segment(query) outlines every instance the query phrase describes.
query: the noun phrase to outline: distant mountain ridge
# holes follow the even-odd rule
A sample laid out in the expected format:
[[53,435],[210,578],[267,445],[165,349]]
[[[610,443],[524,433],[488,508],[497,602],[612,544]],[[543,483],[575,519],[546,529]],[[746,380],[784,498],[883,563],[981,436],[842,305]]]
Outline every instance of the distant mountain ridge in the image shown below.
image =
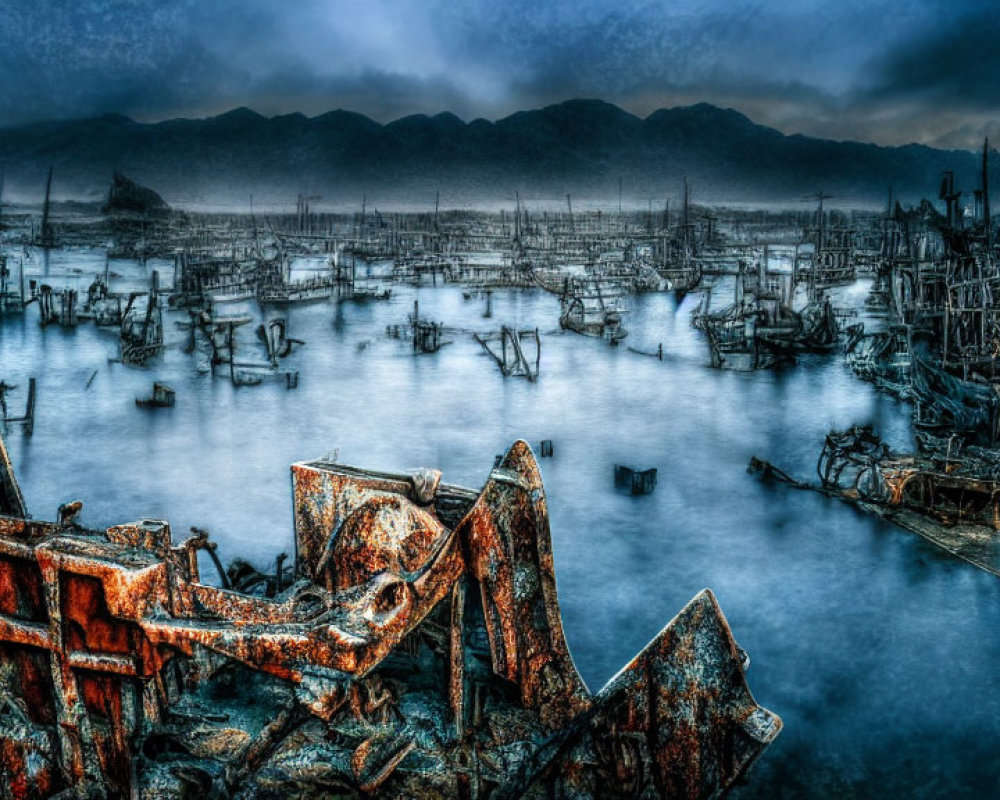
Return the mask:
[[[38,123],[0,129],[0,164],[5,166],[8,189],[27,198],[38,198],[49,163],[55,166],[54,196],[98,199],[117,170],[160,193],[173,206],[221,199],[245,203],[251,194],[263,202],[290,201],[300,192],[322,196],[329,203],[359,202],[363,193],[387,207],[394,202],[431,201],[438,189],[446,205],[476,202],[508,203],[516,191],[526,198],[558,199],[571,192],[575,199],[617,200],[619,178],[627,204],[675,202],[684,176],[691,181],[696,199],[707,202],[800,202],[801,196],[823,189],[847,203],[883,203],[890,187],[905,201],[935,194],[943,170],[955,170],[957,184],[970,194],[978,185],[979,155],[966,151],[946,151],[919,145],[888,147],[791,135],[757,124],[735,110],[703,104],[658,110],[643,119],[600,100],[573,100],[491,121],[480,119],[464,122],[451,113],[407,116],[384,125],[351,111],[335,110],[312,118],[296,113],[268,118],[244,107],[214,117],[141,123],[115,113],[90,119]],[[993,152],[990,167],[1000,168],[1000,158]]]

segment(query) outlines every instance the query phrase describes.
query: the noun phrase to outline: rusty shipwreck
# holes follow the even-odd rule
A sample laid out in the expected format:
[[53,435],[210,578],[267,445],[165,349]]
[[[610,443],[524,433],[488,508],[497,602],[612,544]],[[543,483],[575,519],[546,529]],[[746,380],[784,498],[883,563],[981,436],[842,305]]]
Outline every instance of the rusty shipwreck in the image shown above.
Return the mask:
[[76,524],[79,503],[65,504],[54,523],[29,518],[6,451],[0,443],[0,798],[389,797],[454,798],[712,798],[726,793],[777,735],[782,722],[755,702],[743,677],[747,661],[710,591],[698,594],[635,659],[595,695],[582,683],[565,643],[557,600],[545,497],[534,457],[524,442],[514,443],[478,492],[441,483],[437,470],[404,475],[367,471],[322,460],[293,465],[295,568],[222,589],[201,580],[198,553],[213,547],[202,530],[175,544],[167,522],[147,519],[92,532]]

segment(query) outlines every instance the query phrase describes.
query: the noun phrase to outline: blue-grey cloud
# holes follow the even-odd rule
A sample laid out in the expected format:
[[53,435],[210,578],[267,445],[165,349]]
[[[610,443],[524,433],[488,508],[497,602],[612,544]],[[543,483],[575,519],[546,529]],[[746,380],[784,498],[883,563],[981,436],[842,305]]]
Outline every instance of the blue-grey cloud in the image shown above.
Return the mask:
[[464,118],[497,116],[577,96],[600,97],[643,115],[661,106],[705,101],[736,107],[760,122],[791,132],[894,143],[911,140],[963,145],[977,132],[990,129],[1000,96],[990,76],[1000,65],[1000,22],[976,0],[915,0],[905,5],[893,0],[544,0],[423,0],[214,0],[18,0],[0,5],[0,124],[118,112],[144,119],[207,115],[245,104],[266,114],[350,108],[384,121],[409,113],[451,110]]

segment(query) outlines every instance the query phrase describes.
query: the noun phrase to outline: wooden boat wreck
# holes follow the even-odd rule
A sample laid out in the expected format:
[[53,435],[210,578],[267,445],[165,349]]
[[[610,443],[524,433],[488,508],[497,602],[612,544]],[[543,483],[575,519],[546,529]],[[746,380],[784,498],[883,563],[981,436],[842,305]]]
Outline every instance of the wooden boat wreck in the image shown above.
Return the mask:
[[622,293],[619,288],[602,284],[600,280],[582,281],[572,281],[567,278],[560,299],[559,327],[584,335],[607,339],[614,346],[627,337],[628,333],[622,324],[624,305]]
[[712,289],[705,290],[700,308],[692,315],[692,326],[705,332],[713,367],[745,370],[767,368],[793,362],[799,353],[831,353],[840,339],[840,327],[831,301],[822,291],[810,289],[807,303],[800,308],[792,308],[796,292],[794,273],[776,273],[768,270],[766,249],[753,270],[748,270],[745,262],[741,261],[734,285],[734,301],[720,310],[711,310]]
[[[679,302],[685,296],[699,287],[703,279],[703,268],[699,253],[701,242],[691,214],[690,199],[691,191],[686,177],[684,181],[682,215],[680,224],[674,236],[670,235],[668,220],[664,218],[663,235],[654,244],[653,251],[658,273],[667,283],[668,290],[673,291]],[[668,217],[666,210],[663,216]],[[713,238],[709,234],[708,241]]]
[[[158,294],[159,290],[158,273],[154,270],[150,277],[150,287],[148,292],[134,292],[129,295],[128,303],[121,315],[121,323],[119,329],[119,349],[121,361],[126,364],[142,365],[162,351],[164,343],[162,313]],[[135,305],[135,301],[144,295],[146,308],[142,309]]]
[[795,270],[800,279],[816,289],[821,290],[853,284],[857,277],[857,269],[856,256],[853,244],[855,231],[845,227],[830,226],[827,222],[827,214],[824,210],[824,200],[832,198],[821,190],[814,196],[818,201],[815,228],[811,231],[807,230],[805,235],[813,234],[812,252],[800,261],[797,254]]
[[957,433],[971,443],[994,447],[1000,444],[1000,372],[998,368],[998,342],[1000,338],[1000,284],[993,218],[989,206],[988,142],[984,142],[980,188],[974,192],[975,208],[970,220],[965,217],[952,172],[944,173],[939,196],[946,203],[943,216],[926,200],[908,212],[892,203],[884,221],[882,256],[873,289],[872,304],[882,309],[889,322],[884,329],[854,339],[848,354],[849,363],[861,377],[872,381],[879,389],[914,402],[914,425],[918,430],[937,435]]
[[279,565],[272,591],[249,593],[210,585],[199,575],[198,552],[218,558],[204,530],[176,544],[166,521],[146,519],[93,532],[75,524],[81,504],[65,504],[56,523],[30,520],[3,446],[0,452],[0,798],[383,797],[464,798],[717,798],[736,782],[780,731],[781,721],[754,701],[745,682],[746,655],[736,644],[711,591],[698,594],[632,662],[595,695],[588,690],[573,664],[562,630],[545,500],[537,465],[526,443],[517,442],[477,492],[442,483],[436,470],[398,476],[314,460],[292,466],[295,525],[294,582]]
[[750,470],[799,488],[813,489],[848,502],[919,535],[948,552],[988,572],[1000,576],[1000,452],[974,446],[965,446],[956,436],[945,439],[923,436],[919,438],[922,450],[913,454],[893,453],[880,439],[870,426],[855,426],[843,432],[832,432],[827,436],[817,464],[819,485],[798,481],[767,462],[751,459]]

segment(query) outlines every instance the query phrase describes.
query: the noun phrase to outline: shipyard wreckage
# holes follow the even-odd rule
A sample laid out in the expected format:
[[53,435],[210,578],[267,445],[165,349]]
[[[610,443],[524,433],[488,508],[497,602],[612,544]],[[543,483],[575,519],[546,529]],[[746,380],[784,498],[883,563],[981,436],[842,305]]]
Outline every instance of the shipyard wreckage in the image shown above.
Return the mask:
[[746,653],[738,647],[711,592],[697,595],[646,648],[596,695],[587,690],[568,653],[557,601],[546,505],[536,461],[526,443],[514,443],[479,492],[444,484],[434,469],[401,476],[358,469],[323,460],[293,465],[295,566],[259,581],[223,582],[228,589],[206,584],[199,576],[198,552],[214,548],[202,530],[175,545],[167,522],[147,519],[92,532],[75,524],[79,503],[64,504],[53,523],[29,518],[7,455],[0,440],[0,794],[3,798],[386,797],[440,798],[706,798],[722,796],[741,777],[782,728],[779,718],[756,704],[745,683]]

